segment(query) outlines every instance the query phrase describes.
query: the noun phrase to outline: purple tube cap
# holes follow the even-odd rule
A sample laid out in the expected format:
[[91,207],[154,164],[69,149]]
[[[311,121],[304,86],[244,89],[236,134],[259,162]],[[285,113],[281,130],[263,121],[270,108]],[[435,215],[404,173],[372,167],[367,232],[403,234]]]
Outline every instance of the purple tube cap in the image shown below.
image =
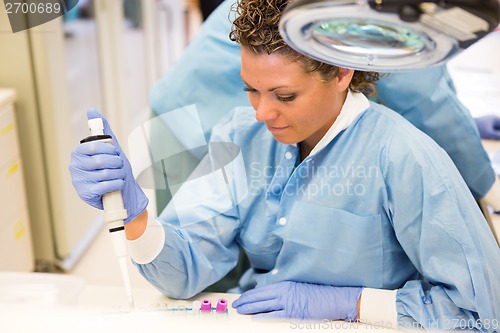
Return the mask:
[[221,298],[221,299],[218,300],[216,307],[216,312],[219,313],[225,313],[227,309],[227,305],[228,303],[226,299]]
[[211,312],[212,310],[212,308],[211,301],[207,299],[204,299],[201,301],[201,305],[200,310],[203,312]]

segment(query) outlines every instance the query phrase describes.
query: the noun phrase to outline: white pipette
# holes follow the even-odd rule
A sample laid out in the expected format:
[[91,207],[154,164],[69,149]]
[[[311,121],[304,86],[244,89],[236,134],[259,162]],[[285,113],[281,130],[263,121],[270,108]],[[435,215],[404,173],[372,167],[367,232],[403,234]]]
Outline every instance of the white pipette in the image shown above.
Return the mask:
[[[104,210],[104,222],[106,223],[113,246],[115,254],[118,260],[125,289],[131,309],[134,309],[134,304],[131,286],[127,264],[128,257],[125,234],[124,219],[127,218],[127,212],[124,206],[121,191],[114,191],[104,195],[102,199]],[[101,118],[88,119],[88,123],[91,135],[81,142],[100,141],[112,143],[112,137],[104,134],[104,129],[103,122]]]

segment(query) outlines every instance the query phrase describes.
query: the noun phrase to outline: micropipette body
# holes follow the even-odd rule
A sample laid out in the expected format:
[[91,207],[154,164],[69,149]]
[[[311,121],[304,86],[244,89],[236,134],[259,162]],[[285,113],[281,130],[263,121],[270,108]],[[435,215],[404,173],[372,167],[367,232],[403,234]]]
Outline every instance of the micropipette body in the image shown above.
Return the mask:
[[[114,191],[103,195],[102,199],[104,210],[104,221],[108,229],[114,251],[119,263],[123,282],[131,310],[134,309],[134,305],[127,263],[127,250],[124,223],[124,219],[127,218],[127,212],[124,206],[121,191]],[[91,135],[80,142],[100,141],[112,143],[112,137],[104,134],[104,126],[101,118],[89,119],[88,123]]]

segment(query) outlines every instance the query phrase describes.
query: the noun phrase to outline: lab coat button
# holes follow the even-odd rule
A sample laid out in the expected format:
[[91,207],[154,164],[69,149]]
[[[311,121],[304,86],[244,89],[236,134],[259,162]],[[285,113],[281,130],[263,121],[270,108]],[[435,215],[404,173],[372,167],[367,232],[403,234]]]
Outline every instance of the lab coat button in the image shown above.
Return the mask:
[[279,219],[278,223],[283,226],[284,225],[288,222],[287,221],[285,217],[283,217]]
[[292,153],[290,152],[286,152],[285,154],[285,158],[289,160],[290,159],[292,158]]
[[279,272],[278,269],[273,269],[271,272],[272,275],[275,275]]

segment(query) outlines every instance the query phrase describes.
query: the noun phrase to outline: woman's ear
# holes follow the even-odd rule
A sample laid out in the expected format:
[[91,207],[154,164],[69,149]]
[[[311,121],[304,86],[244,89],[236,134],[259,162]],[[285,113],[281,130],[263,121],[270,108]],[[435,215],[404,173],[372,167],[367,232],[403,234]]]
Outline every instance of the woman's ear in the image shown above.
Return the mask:
[[345,68],[339,68],[339,72],[337,76],[338,83],[337,88],[339,93],[340,92],[344,91],[348,88],[354,74],[354,70]]

